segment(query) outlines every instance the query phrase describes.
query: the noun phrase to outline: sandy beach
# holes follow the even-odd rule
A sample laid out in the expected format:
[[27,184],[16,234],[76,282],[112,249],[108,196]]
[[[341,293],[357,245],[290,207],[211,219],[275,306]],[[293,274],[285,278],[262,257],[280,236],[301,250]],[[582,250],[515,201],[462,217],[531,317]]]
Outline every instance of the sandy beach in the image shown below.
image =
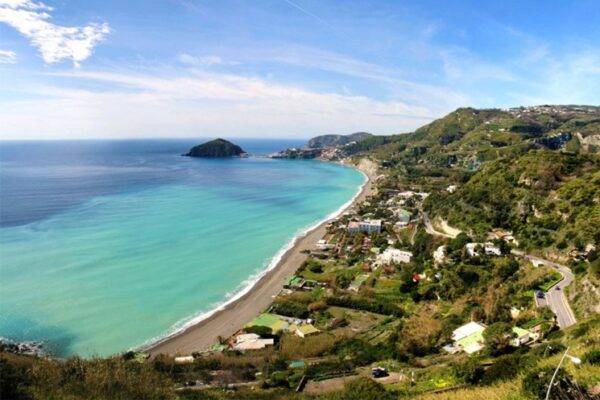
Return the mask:
[[[205,350],[217,342],[219,337],[226,338],[230,336],[240,329],[253,318],[258,315],[272,303],[273,299],[281,290],[286,279],[293,274],[307,257],[302,251],[308,249],[312,250],[316,249],[316,242],[326,234],[326,225],[328,221],[325,221],[304,236],[297,239],[295,244],[282,257],[279,263],[259,280],[246,294],[210,316],[194,325],[178,333],[145,347],[143,350],[154,356],[158,354],[181,355],[188,355],[193,352]],[[358,167],[368,178],[361,191],[351,204],[341,212],[345,211],[371,194],[373,189],[374,166],[364,159]]]

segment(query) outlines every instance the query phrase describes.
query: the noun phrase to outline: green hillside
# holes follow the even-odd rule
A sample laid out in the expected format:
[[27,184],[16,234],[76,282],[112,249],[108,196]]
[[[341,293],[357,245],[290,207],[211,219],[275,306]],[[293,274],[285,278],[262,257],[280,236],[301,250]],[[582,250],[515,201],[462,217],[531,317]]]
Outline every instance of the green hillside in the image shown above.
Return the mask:
[[[313,335],[303,336],[294,331],[254,324],[244,330],[273,340],[273,346],[246,351],[230,346],[237,338],[225,338],[209,352],[186,354],[183,361],[170,356],[128,352],[109,358],[59,360],[15,354],[14,347],[0,347],[0,399],[191,399],[296,399],[300,400],[481,399],[543,399],[552,374],[566,351],[582,362],[565,361],[551,390],[551,399],[595,399],[600,392],[600,256],[600,157],[595,144],[600,135],[598,106],[544,106],[503,110],[477,110],[464,107],[409,134],[371,137],[337,149],[351,161],[362,161],[377,167],[374,193],[328,225],[324,248],[303,251],[309,254],[288,284],[265,312],[282,326],[310,324]],[[561,324],[560,312],[549,303],[552,298],[574,313],[570,323]],[[518,243],[488,237],[494,227],[513,233]],[[463,231],[458,234],[439,233],[444,222]],[[380,219],[379,230],[360,230],[360,224],[371,223]],[[480,329],[457,339],[455,334],[474,325]],[[385,368],[389,376],[375,378],[373,368]],[[404,256],[400,261],[385,260],[386,253]],[[308,387],[300,394],[295,390],[303,381]]]

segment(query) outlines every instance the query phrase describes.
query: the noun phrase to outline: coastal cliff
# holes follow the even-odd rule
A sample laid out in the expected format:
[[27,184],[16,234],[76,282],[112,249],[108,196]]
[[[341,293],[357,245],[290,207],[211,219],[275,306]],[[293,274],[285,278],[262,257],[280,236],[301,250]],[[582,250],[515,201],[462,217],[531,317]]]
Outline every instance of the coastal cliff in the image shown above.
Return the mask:
[[184,156],[195,157],[201,157],[216,158],[240,156],[247,154],[242,148],[226,140],[219,138],[191,148],[188,153],[184,154]]

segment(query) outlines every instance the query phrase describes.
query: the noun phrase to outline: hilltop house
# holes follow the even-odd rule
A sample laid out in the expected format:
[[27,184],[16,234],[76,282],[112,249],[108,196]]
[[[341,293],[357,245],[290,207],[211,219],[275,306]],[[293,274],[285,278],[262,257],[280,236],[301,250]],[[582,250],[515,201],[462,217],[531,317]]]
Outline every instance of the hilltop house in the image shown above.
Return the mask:
[[364,220],[359,222],[353,221],[350,222],[347,229],[349,234],[354,234],[362,232],[369,234],[374,233],[381,233],[382,221],[380,220]]
[[305,338],[307,336],[313,335],[319,333],[320,331],[311,324],[304,324],[304,325],[297,326],[295,330],[295,334],[301,338]]
[[459,351],[463,351],[470,354],[480,351],[484,346],[484,342],[483,333],[486,327],[479,323],[472,321],[454,330],[452,336],[453,344],[444,347],[445,350],[451,353],[455,353]]
[[500,248],[494,245],[490,242],[483,243],[485,244],[479,243],[467,243],[465,247],[466,247],[467,254],[471,257],[475,257],[479,256],[478,249],[483,248],[485,255],[494,255],[499,256],[502,254]]
[[404,209],[401,208],[394,211],[394,215],[397,217],[397,221],[395,225],[396,228],[400,228],[405,227],[410,223],[411,217],[411,213],[408,211]]
[[376,261],[375,265],[388,265],[394,263],[394,264],[405,263],[410,263],[412,257],[412,253],[408,251],[405,251],[394,248],[387,248],[383,253],[378,255]]
[[507,231],[500,229],[495,229],[488,235],[493,239],[499,239],[503,240],[508,243],[511,243],[518,244],[515,239],[512,233],[512,232]]
[[524,344],[537,341],[541,337],[540,333],[535,331],[531,329],[529,330],[514,326],[511,331],[517,336],[510,342],[514,347],[518,347]]

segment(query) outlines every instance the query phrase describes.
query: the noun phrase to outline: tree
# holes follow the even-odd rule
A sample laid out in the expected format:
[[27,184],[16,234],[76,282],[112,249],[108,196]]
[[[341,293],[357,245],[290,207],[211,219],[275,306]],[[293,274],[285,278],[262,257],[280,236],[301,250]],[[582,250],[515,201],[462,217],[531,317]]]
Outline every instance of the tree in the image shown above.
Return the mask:
[[497,322],[487,327],[483,334],[484,339],[490,353],[494,356],[496,356],[507,353],[510,348],[510,341],[514,335],[511,330],[511,326],[507,323],[503,322]]
[[454,374],[459,381],[470,384],[477,384],[482,378],[484,374],[484,368],[480,364],[478,358],[470,357],[463,362],[459,362],[452,364],[452,369]]
[[[552,365],[548,367],[541,368],[532,371],[525,376],[522,382],[522,390],[527,394],[541,400],[544,399],[551,379],[555,369]],[[557,384],[564,379],[568,377],[563,368],[560,368],[555,379],[555,383]],[[556,386],[553,385],[550,398],[555,399],[561,398],[555,394]]]
[[400,332],[400,341],[398,345],[398,349],[400,353],[405,353],[412,354],[416,356],[423,356],[434,352],[438,341],[442,332],[442,324],[436,319],[426,312],[422,312],[411,315],[405,322]]

